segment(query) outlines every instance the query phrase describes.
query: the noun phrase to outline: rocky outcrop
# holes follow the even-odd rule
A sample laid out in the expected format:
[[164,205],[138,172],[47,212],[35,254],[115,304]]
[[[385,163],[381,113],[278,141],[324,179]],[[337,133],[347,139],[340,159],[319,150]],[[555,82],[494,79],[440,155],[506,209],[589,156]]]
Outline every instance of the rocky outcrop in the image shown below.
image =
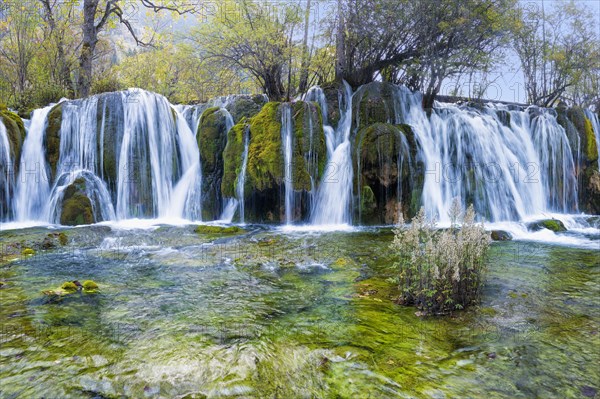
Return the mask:
[[[355,173],[354,192],[358,194],[359,207],[356,207],[358,219],[362,224],[392,224],[397,222],[399,216],[398,212],[402,212],[406,218],[409,214],[409,204],[411,203],[412,185],[416,155],[416,150],[412,129],[407,125],[396,125],[381,123],[376,123],[360,130],[355,137],[353,159]],[[404,210],[398,207],[399,203],[404,204]]]
[[205,110],[200,119],[197,136],[197,141],[199,148],[203,175],[202,188],[202,206],[203,220],[211,220],[218,219],[221,212],[221,186],[223,175],[223,154],[227,140],[227,126],[226,117],[219,107],[214,107]]
[[[254,118],[244,118],[230,130],[223,155],[223,177],[221,188],[223,197],[234,197],[242,168],[245,134],[249,137],[248,157],[244,193],[246,220],[256,222],[281,222],[285,216],[284,193],[284,179],[286,166],[284,161],[281,133],[281,102],[268,102]],[[298,102],[291,104],[293,140],[291,165],[286,165],[291,168],[295,201],[295,208],[291,211],[295,220],[300,220],[308,216],[311,191],[317,184],[324,169],[326,160],[326,148],[320,110],[315,103]]]
[[85,180],[83,179],[76,179],[73,183],[66,188],[63,196],[62,205],[60,216],[60,224],[65,225],[72,226],[95,223],[101,221],[95,219],[93,210],[92,203],[86,193]]
[[249,118],[254,116],[259,113],[263,106],[266,104],[267,100],[265,96],[259,95],[250,96],[248,95],[240,95],[235,98],[226,108],[230,113],[235,123],[239,122],[244,118]]
[[23,121],[17,114],[11,111],[2,103],[0,103],[0,119],[6,128],[11,154],[11,159],[15,162],[12,166],[14,171],[15,176],[17,175],[19,166],[19,161],[23,143],[26,133]]
[[592,123],[585,113],[583,109],[578,107],[566,108],[564,105],[557,108],[557,120],[561,126],[565,129],[573,155],[576,162],[579,204],[580,211],[593,214],[600,214],[600,172],[598,169],[598,150]]

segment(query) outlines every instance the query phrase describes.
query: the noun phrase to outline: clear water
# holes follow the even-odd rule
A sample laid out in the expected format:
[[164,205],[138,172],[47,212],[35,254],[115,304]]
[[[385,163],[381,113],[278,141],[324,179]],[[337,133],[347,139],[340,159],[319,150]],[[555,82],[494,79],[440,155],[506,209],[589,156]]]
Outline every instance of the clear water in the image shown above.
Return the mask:
[[[489,257],[489,273],[481,306],[443,318],[418,318],[414,310],[394,304],[395,289],[387,280],[391,261],[388,246],[392,237],[390,229],[360,229],[348,232],[296,233],[250,225],[242,236],[205,236],[194,233],[192,227],[159,227],[143,230],[93,226],[64,230],[71,240],[68,246],[0,265],[0,316],[0,372],[2,397],[54,397],[67,398],[146,397],[343,398],[468,397],[511,398],[549,397],[580,398],[584,392],[600,388],[599,312],[600,270],[596,250],[522,242],[494,243]],[[98,294],[76,294],[54,301],[40,293],[73,279],[93,279],[101,286]],[[55,230],[40,228],[0,232],[2,243],[21,241],[36,243]]]

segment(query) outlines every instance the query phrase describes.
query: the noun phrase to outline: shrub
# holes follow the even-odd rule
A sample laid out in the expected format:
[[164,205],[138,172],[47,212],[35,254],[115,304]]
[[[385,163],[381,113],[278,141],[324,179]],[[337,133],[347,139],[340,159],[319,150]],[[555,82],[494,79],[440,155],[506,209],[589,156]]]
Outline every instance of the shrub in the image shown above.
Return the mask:
[[485,269],[485,258],[490,242],[489,234],[484,231],[483,224],[475,224],[475,213],[472,205],[468,208],[460,224],[459,220],[461,212],[456,200],[451,212],[452,226],[444,230],[436,229],[436,222],[425,217],[423,207],[418,213],[409,227],[404,226],[404,222],[401,216],[398,227],[394,231],[395,235],[391,248],[398,254],[398,262],[393,265],[398,275],[392,280],[399,285],[400,294],[399,303],[406,305],[414,305],[425,314],[442,314],[463,308],[477,301],[480,295]]

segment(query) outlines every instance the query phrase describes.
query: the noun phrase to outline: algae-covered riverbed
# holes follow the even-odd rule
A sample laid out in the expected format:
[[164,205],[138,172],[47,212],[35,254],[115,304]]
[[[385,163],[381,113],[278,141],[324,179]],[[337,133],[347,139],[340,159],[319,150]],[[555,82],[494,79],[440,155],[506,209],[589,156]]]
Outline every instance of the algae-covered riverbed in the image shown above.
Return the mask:
[[[0,232],[4,257],[0,265],[0,398],[466,398],[582,398],[600,396],[600,267],[597,250],[524,242],[493,243],[489,254],[487,282],[480,306],[445,317],[418,317],[413,309],[395,304],[396,290],[388,280],[393,257],[388,248],[392,235],[391,229],[366,229],[330,233],[290,232],[258,226],[227,230],[167,226],[143,230],[123,230],[102,226],[56,230],[37,228]],[[80,291],[63,296],[42,294],[70,280],[93,280],[100,286],[96,293]],[[25,248],[34,248],[34,255],[21,255]],[[50,232],[53,242],[42,247]],[[69,239],[58,240],[60,231]]]

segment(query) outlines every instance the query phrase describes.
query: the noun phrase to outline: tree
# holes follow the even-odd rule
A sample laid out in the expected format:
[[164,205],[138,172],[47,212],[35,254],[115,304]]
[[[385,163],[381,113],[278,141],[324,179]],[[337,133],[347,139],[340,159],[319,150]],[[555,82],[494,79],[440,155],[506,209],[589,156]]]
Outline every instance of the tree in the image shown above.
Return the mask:
[[[82,42],[81,51],[79,57],[79,71],[78,85],[79,95],[83,97],[89,96],[92,82],[92,66],[94,55],[99,39],[99,35],[108,25],[112,18],[125,27],[138,45],[147,46],[152,43],[152,38],[147,39],[141,38],[135,30],[131,22],[124,13],[123,9],[125,2],[124,0],[84,0],[83,7]],[[195,7],[188,2],[183,2],[181,6],[178,1],[164,1],[160,3],[152,2],[148,0],[140,0],[141,5],[156,12],[166,10],[180,15],[195,12]]]
[[29,81],[29,77],[30,67],[41,45],[39,26],[41,11],[36,3],[26,3],[19,5],[15,4],[9,5],[8,11],[4,20],[0,22],[0,30],[7,32],[1,37],[0,55],[4,61],[9,64],[8,81],[13,82],[11,88],[15,96],[15,101],[19,101],[19,97],[24,93]]
[[430,109],[445,79],[452,77],[459,77],[464,74],[471,74],[476,71],[486,73],[502,54],[501,50],[506,43],[511,10],[514,4],[514,0],[431,0],[418,3],[419,13],[426,16],[418,28],[418,55],[400,68],[401,80],[412,89],[421,91],[424,95],[424,106]]
[[[588,91],[596,89],[600,55],[599,44],[592,15],[588,14],[582,7],[578,7],[574,1],[557,4],[554,10],[520,7],[518,11],[519,19],[512,32],[512,45],[519,58],[525,82],[525,87],[529,102],[542,106],[552,106],[569,90],[589,92],[583,97],[589,97],[585,101],[593,101],[594,94]],[[589,87],[584,88],[582,82]]]
[[425,16],[416,11],[419,3],[406,0],[338,0],[338,6],[336,14],[331,23],[330,34],[336,38],[336,80],[345,80],[354,87],[373,81],[380,72],[387,68],[404,62],[416,56],[418,48],[416,31]]
[[210,22],[193,31],[192,40],[197,49],[199,56],[224,68],[241,71],[245,71],[253,77],[268,96],[274,100],[281,100],[291,93],[291,69],[296,50],[296,43],[293,36],[295,27],[299,24],[300,20],[297,9],[285,7],[279,8],[268,3],[259,3],[249,0],[227,0],[221,7],[234,12],[228,13],[222,12],[212,18]]

